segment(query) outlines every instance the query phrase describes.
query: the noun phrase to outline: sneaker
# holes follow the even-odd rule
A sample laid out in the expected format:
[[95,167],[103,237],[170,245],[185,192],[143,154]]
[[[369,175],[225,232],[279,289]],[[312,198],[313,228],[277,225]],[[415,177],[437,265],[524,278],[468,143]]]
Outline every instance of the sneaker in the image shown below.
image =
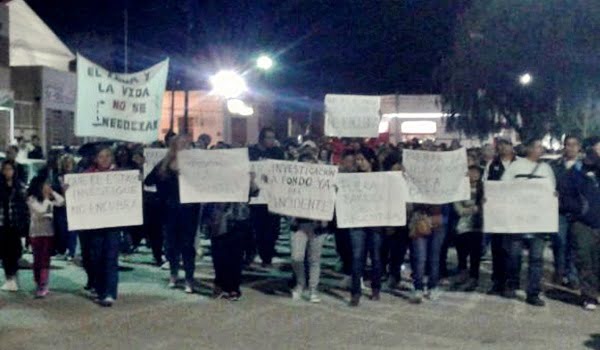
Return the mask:
[[526,301],[526,303],[532,305],[532,306],[541,307],[545,306],[545,302],[538,296],[537,295],[533,296],[527,296]]
[[0,289],[0,290],[4,291],[13,292],[17,292],[19,289],[16,277],[10,277],[12,278],[8,278],[4,284]]
[[35,297],[38,298],[45,298],[49,293],[49,291],[47,287],[41,287],[43,288],[38,288],[35,294]]
[[359,306],[360,300],[360,295],[353,295],[351,298],[349,305],[351,307],[355,307]]
[[598,305],[596,301],[585,301],[583,304],[583,306],[584,310],[589,311],[594,311],[596,310]]
[[294,287],[291,292],[293,300],[298,301],[302,299],[303,291],[303,289],[299,287]]
[[423,300],[423,292],[419,290],[415,290],[410,294],[409,301],[414,304],[421,304]]
[[439,289],[435,288],[428,290],[426,294],[425,295],[426,298],[432,301],[434,301],[438,300],[441,294],[441,292]]
[[363,279],[362,277],[360,281],[361,283],[361,289],[363,290],[367,290],[369,289],[365,284]]
[[320,303],[321,301],[320,297],[319,296],[317,291],[311,291],[309,297],[309,302],[314,303]]
[[99,305],[103,307],[111,307],[113,304],[115,300],[111,297],[106,297],[103,299],[97,299],[96,302]]
[[380,299],[380,290],[378,289],[373,289],[372,292],[371,300],[375,301],[379,301]]
[[176,284],[177,278],[171,277],[170,277],[168,285],[168,288],[172,289],[176,288]]
[[186,282],[184,290],[186,292],[184,293],[191,294],[193,293],[193,287],[192,283],[188,282]]

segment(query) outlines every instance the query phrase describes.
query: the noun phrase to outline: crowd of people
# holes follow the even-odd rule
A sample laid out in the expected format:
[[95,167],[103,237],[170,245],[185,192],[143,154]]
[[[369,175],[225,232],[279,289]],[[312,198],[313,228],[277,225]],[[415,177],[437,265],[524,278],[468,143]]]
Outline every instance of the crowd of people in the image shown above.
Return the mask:
[[[185,271],[184,292],[194,293],[198,232],[210,239],[215,274],[214,297],[234,301],[240,299],[243,270],[259,258],[263,268],[271,268],[276,254],[276,243],[285,226],[289,228],[293,277],[290,287],[291,298],[318,303],[322,248],[327,235],[333,234],[343,276],[339,286],[350,291],[349,306],[359,306],[366,279],[371,285],[370,300],[378,301],[381,292],[401,289],[402,265],[410,266],[412,283],[409,302],[416,303],[439,298],[442,288],[474,293],[480,290],[481,260],[491,253],[492,262],[492,285],[487,294],[515,299],[520,288],[523,250],[528,249],[526,303],[542,308],[546,302],[541,298],[545,247],[550,240],[553,253],[553,282],[578,292],[585,310],[596,310],[600,280],[600,137],[582,140],[575,136],[565,136],[563,152],[551,161],[542,160],[545,152],[540,139],[530,139],[515,148],[510,139],[498,138],[493,143],[467,150],[471,199],[443,205],[408,204],[408,225],[400,227],[337,229],[336,223],[284,217],[271,213],[266,205],[238,203],[182,204],[179,199],[178,152],[195,147],[203,149],[224,149],[233,147],[221,141],[213,145],[208,135],[201,135],[195,143],[188,136],[169,133],[163,143],[150,146],[168,148],[167,154],[144,179],[144,224],[138,227],[109,228],[72,232],[68,230],[65,202],[66,185],[63,178],[66,174],[138,169],[141,173],[145,161],[143,146],[126,144],[114,146],[100,144],[76,156],[67,152],[48,152],[46,167],[27,185],[18,157],[21,147],[11,145],[1,166],[0,187],[0,255],[6,279],[1,290],[18,291],[17,275],[24,242],[32,248],[36,298],[44,298],[49,292],[49,268],[52,255],[74,260],[80,243],[81,263],[88,277],[85,288],[100,306],[112,306],[118,295],[118,257],[132,253],[143,241],[151,248],[155,265],[169,267],[169,288],[178,288],[180,267]],[[278,141],[274,129],[266,128],[260,131],[258,144],[249,147],[250,161],[270,159],[337,165],[342,173],[389,171],[403,171],[402,150],[413,149],[441,152],[461,148],[457,141],[447,144],[415,140],[394,145],[373,140],[341,139],[313,140],[307,136],[300,145],[296,140]],[[525,179],[548,179],[555,186],[560,205],[558,233],[487,234],[483,229],[484,182]],[[457,269],[449,269],[448,252],[454,246],[458,259]],[[252,173],[249,197],[256,197],[260,191]]]

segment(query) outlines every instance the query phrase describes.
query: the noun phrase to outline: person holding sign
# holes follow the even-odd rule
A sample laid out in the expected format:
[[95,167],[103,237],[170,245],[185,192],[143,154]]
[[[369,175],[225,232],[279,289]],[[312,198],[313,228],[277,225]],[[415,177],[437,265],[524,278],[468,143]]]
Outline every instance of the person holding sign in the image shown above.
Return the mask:
[[[114,228],[101,228],[82,231],[82,234],[88,236],[88,246],[90,257],[90,266],[92,286],[98,297],[94,301],[103,307],[111,307],[117,298],[118,288],[118,262],[120,239],[120,232]],[[106,172],[116,170],[113,154],[111,149],[107,147],[101,147],[97,152],[94,163],[85,173]]]
[[581,303],[585,310],[592,311],[597,309],[600,284],[600,147],[600,138],[587,139],[585,151],[586,155],[582,163],[574,166],[559,182],[560,202],[560,210],[569,218],[573,237],[573,247],[575,251],[575,263],[579,274],[581,289]]
[[[362,280],[366,262],[367,254],[369,254],[371,259],[371,282],[372,294],[371,299],[377,302],[380,298],[382,268],[381,263],[381,249],[382,241],[381,228],[366,227],[364,228],[353,228],[349,230],[352,250],[352,281],[350,306],[355,307],[359,305],[362,294]],[[356,156],[356,161],[358,172],[371,172],[376,169],[377,161],[376,157],[369,157],[369,153],[361,150]]]
[[[292,218],[291,229],[292,229],[291,244],[292,266],[296,280],[296,285],[292,292],[292,296],[294,300],[300,300],[303,296],[312,303],[319,303],[321,300],[318,294],[318,287],[321,270],[321,253],[325,235],[322,230],[325,226],[319,221],[297,218]],[[317,160],[312,153],[303,153],[297,161],[316,164]],[[307,274],[305,260],[308,262],[308,290],[307,287]]]
[[[251,209],[251,215],[258,253],[265,267],[271,266],[273,257],[275,256],[275,245],[280,233],[280,225],[281,217],[268,211],[267,205],[253,205]],[[249,148],[249,157],[250,161],[256,161],[268,159],[281,160],[285,158],[283,151],[276,144],[276,136],[275,132],[272,128],[266,127],[260,131],[258,144]],[[246,251],[252,247],[245,247]],[[247,243],[251,245],[252,241]]]
[[179,272],[180,262],[182,259],[185,273],[185,292],[192,294],[193,290],[196,251],[194,243],[199,219],[199,206],[195,204],[184,204],[180,203],[178,173],[179,175],[178,152],[191,148],[191,143],[186,135],[178,135],[171,140],[169,151],[163,160],[155,166],[144,182],[145,186],[156,186],[158,196],[162,206],[165,210],[166,222],[165,228],[166,240],[166,254],[170,267],[169,288],[176,288]]
[[25,196],[25,185],[18,180],[17,165],[13,160],[6,160],[2,163],[0,181],[0,199],[2,206],[0,209],[0,255],[6,279],[5,283],[0,289],[4,291],[16,292],[19,288],[17,279],[18,263],[22,253],[21,238],[27,231],[29,223],[29,216]]
[[[529,266],[527,294],[526,302],[531,305],[541,307],[545,306],[545,302],[539,297],[541,290],[541,282],[543,275],[543,266],[544,234],[532,234],[524,233],[520,235],[513,235],[507,238],[508,255],[507,282],[507,288],[504,294],[505,297],[514,299],[517,296],[515,290],[519,288],[520,280],[522,250],[526,244],[529,249]],[[524,143],[526,155],[526,158],[521,158],[512,163],[506,170],[501,181],[525,180],[530,179],[547,179],[551,184],[552,188],[555,188],[555,179],[553,171],[548,164],[542,162],[540,159],[544,151],[540,140],[534,138]]]
[[39,176],[33,179],[28,190],[29,196],[27,202],[31,216],[31,222],[29,234],[33,251],[34,261],[33,265],[34,277],[37,288],[35,295],[38,298],[45,298],[49,292],[48,286],[51,256],[53,252],[54,239],[53,212],[54,207],[59,207],[64,206],[64,198],[52,189],[44,177]]

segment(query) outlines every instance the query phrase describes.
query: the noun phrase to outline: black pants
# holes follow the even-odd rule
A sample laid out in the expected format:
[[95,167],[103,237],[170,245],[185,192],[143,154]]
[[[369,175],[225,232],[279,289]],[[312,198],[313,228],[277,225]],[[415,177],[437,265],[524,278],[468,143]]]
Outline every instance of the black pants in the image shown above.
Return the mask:
[[92,238],[93,233],[92,230],[88,230],[79,232],[79,237],[81,252],[82,261],[82,265],[87,276],[87,281],[86,285],[91,287],[95,286],[96,281],[95,274],[95,270],[92,265]]
[[352,253],[352,249],[349,231],[348,229],[335,229],[334,233],[336,249],[342,263],[342,272],[349,277],[352,273],[352,260],[353,258]]
[[506,235],[498,234],[492,234],[491,237],[492,265],[492,280],[493,284],[496,289],[502,289],[506,287],[507,277],[508,255],[507,253],[505,240],[507,239]]
[[482,251],[482,233],[478,232],[466,232],[468,233],[456,234],[455,241],[458,255],[459,269],[462,271],[467,269],[467,260],[470,259],[469,273],[469,277],[476,279],[479,279],[479,274]]
[[154,259],[157,264],[162,263],[164,237],[163,232],[163,219],[162,221],[163,214],[160,203],[156,200],[148,200],[144,202],[144,222],[143,229],[145,232],[147,239],[147,243],[151,248]]
[[382,269],[384,273],[388,273],[390,277],[394,278],[398,281],[400,281],[401,267],[404,261],[410,242],[408,235],[408,229],[405,225],[404,227],[394,227],[386,228],[383,234],[383,240],[381,250]]
[[235,229],[230,232],[211,238],[211,249],[215,274],[215,285],[219,287],[225,292],[229,293],[236,292],[240,292],[242,264],[242,245],[243,233],[239,229]]
[[4,271],[6,277],[11,277],[15,276],[18,270],[18,262],[21,257],[22,253],[21,237],[16,230],[2,227],[0,230],[0,258],[2,261]]
[[263,263],[267,264],[271,264],[272,260],[276,253],[275,248],[276,242],[279,236],[280,230],[280,216],[278,215],[269,213],[266,205],[255,205],[251,207],[251,215],[252,223],[255,234],[258,252],[259,255]]

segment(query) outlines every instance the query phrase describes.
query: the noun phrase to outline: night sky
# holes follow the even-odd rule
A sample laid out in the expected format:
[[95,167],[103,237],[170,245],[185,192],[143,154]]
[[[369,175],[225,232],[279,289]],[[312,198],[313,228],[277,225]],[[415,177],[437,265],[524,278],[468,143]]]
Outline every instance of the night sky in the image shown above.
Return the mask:
[[[130,70],[139,70],[170,55],[172,62],[170,82],[171,87],[187,72],[191,78],[192,87],[206,87],[208,76],[220,68],[249,66],[260,52],[276,56],[277,68],[264,77],[255,72],[248,76],[249,84],[286,96],[309,96],[317,99],[328,92],[367,94],[438,92],[432,78],[435,68],[451,46],[452,33],[459,2],[450,0],[404,0],[390,1],[368,0],[332,0],[328,1],[302,0],[251,1],[233,0],[192,1],[140,0],[118,1],[112,0],[25,0],[73,50],[77,50],[110,69],[121,71],[123,67],[123,7],[129,6]],[[191,2],[193,23],[190,56],[186,56],[186,5]]]

